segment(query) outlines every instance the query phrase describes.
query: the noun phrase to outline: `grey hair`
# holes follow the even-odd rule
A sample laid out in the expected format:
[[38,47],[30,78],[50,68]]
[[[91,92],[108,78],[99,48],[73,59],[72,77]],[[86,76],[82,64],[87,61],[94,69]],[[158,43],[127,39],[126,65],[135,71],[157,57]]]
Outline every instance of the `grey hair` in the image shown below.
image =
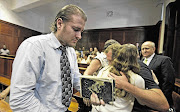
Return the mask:
[[152,46],[151,47],[155,48],[155,43],[151,41],[147,41],[143,43],[148,43]]

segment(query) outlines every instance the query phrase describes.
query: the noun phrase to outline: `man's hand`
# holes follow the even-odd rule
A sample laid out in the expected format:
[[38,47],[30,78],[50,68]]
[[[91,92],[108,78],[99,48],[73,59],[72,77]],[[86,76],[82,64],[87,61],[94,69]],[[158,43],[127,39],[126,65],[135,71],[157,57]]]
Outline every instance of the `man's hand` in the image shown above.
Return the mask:
[[153,78],[157,85],[159,85],[159,82],[154,72],[153,71],[152,69],[151,71]]
[[103,105],[104,107],[105,103],[101,98],[100,101],[97,95],[98,94],[92,93],[92,94],[90,100],[91,100],[91,104],[98,106],[99,105]]
[[84,104],[86,104],[86,106],[91,106],[91,100],[84,98],[83,99]]
[[118,76],[112,73],[109,74],[108,77],[113,78],[115,81],[115,86],[120,89],[123,89],[123,84],[126,84],[123,82],[128,82],[128,80],[124,73],[120,71],[120,74],[123,76]]

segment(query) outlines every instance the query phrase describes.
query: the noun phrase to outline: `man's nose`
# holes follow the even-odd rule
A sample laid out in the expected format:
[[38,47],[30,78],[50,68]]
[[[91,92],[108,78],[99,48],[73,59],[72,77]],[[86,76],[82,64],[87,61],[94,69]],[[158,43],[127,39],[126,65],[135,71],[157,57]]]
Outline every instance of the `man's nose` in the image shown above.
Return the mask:
[[82,32],[76,32],[76,38],[78,38],[78,40],[82,38],[81,33]]

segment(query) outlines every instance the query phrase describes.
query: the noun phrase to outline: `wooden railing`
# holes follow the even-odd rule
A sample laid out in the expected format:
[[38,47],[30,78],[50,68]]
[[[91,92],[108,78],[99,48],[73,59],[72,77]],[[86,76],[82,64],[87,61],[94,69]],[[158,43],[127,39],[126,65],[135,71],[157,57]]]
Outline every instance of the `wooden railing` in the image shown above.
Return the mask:
[[[6,80],[10,79],[9,80],[11,79],[12,65],[13,61],[15,57],[14,55],[0,55],[0,83],[4,85],[9,85],[10,83]],[[89,64],[86,64],[78,63],[80,73],[83,74],[86,69],[88,65]],[[5,80],[5,81],[2,80],[6,79]]]
[[180,79],[176,78],[175,82],[174,86],[175,84],[174,91],[180,95]]
[[5,55],[7,56],[3,55],[0,55],[0,76],[10,79],[11,79],[12,65],[14,58],[14,56],[10,55]]

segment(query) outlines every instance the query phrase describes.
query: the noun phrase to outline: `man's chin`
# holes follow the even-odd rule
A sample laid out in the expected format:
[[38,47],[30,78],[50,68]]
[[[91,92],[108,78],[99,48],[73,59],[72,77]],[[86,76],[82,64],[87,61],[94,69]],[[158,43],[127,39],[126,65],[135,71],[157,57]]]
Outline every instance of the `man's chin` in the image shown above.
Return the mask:
[[69,44],[69,47],[75,47],[76,45],[76,43],[71,43],[73,44]]

